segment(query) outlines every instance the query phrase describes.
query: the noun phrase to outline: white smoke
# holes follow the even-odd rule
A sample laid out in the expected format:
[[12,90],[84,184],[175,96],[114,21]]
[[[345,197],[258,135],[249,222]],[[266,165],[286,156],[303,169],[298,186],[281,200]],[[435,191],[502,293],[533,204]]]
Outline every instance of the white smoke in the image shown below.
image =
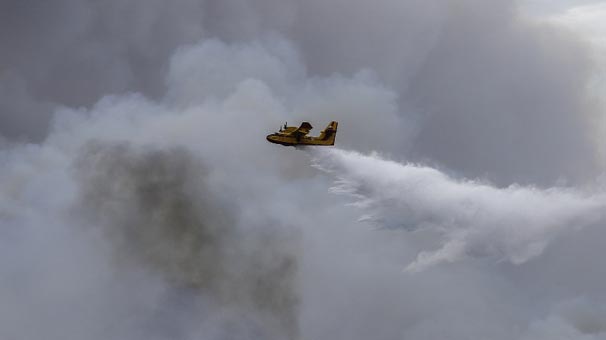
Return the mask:
[[594,340],[603,339],[606,332],[606,309],[602,300],[591,301],[586,298],[575,298],[558,303],[550,314],[545,319],[536,321],[531,324],[527,333],[520,339],[525,340],[556,339],[579,339]]
[[[5,1],[0,6],[0,135],[0,339],[377,339],[517,339],[603,336],[603,310],[593,303],[606,296],[602,194],[567,188],[540,189],[532,186],[506,186],[510,183],[533,183],[548,188],[559,179],[572,186],[592,182],[596,176],[594,123],[596,108],[586,97],[587,80],[595,70],[584,46],[574,34],[518,16],[514,1],[450,0],[381,0],[376,2],[341,0],[156,0],[111,0],[105,1],[59,0],[51,2]],[[344,205],[341,197],[327,194],[333,178],[310,167],[306,153],[267,143],[263,137],[288,121],[290,126],[309,119],[317,132],[331,120],[340,121],[337,146],[361,152],[379,150],[399,159],[428,160],[463,174],[451,177],[434,169],[334,151],[319,158],[319,164],[343,179],[334,189],[354,196],[356,210]],[[360,217],[392,232],[377,232],[356,221]],[[460,177],[493,179],[502,189],[480,181],[456,180]],[[415,275],[400,270],[406,262]],[[436,263],[455,261],[420,271]]]
[[401,228],[410,231],[426,229],[435,230],[444,238],[438,250],[421,252],[415,261],[407,266],[406,270],[417,271],[439,263],[459,261],[467,256],[477,257],[488,256],[518,264],[522,263],[542,253],[548,243],[563,232],[578,229],[602,220],[606,197],[603,193],[591,194],[568,188],[557,188],[543,189],[514,185],[504,188],[498,188],[486,183],[469,180],[457,180],[433,168],[414,164],[403,164],[383,159],[376,154],[367,155],[335,149],[334,150],[314,152],[317,167],[334,175],[337,179],[332,189],[333,193],[349,195],[355,199],[353,206],[360,209],[364,214],[361,219],[389,229]]
[[[382,131],[386,125],[395,132],[401,120],[396,117],[395,94],[378,84],[369,71],[353,77],[308,78],[294,48],[283,39],[272,38],[260,43],[229,45],[213,39],[179,49],[172,58],[166,97],[154,101],[138,93],[106,96],[89,109],[64,108],[56,112],[50,136],[41,144],[14,144],[0,150],[0,216],[6,236],[0,241],[7,254],[0,261],[0,276],[11,279],[0,282],[0,292],[5,308],[18,314],[0,320],[0,336],[57,339],[80,338],[90,331],[89,339],[116,337],[135,339],[166,337],[216,339],[234,338],[299,339],[298,315],[300,295],[297,280],[301,259],[299,234],[305,220],[291,218],[312,193],[299,194],[299,200],[288,202],[282,199],[302,190],[302,181],[314,174],[306,159],[284,148],[267,143],[263,137],[288,118],[308,114],[314,122],[329,123],[320,116],[334,111],[333,120],[350,116],[349,130]],[[345,133],[340,143],[372,147],[373,140],[358,141]],[[30,329],[24,316],[29,314],[38,326]],[[370,109],[381,116],[372,119],[363,117]],[[47,321],[43,321],[53,308],[60,310]],[[165,314],[167,327],[155,322]],[[390,145],[384,136],[375,143]],[[72,320],[82,320],[72,327],[65,327]],[[286,107],[294,107],[297,112],[290,114]],[[314,192],[325,194],[324,186]],[[191,302],[181,307],[182,298]],[[353,102],[359,109],[348,110]],[[326,92],[334,95],[329,102]]]

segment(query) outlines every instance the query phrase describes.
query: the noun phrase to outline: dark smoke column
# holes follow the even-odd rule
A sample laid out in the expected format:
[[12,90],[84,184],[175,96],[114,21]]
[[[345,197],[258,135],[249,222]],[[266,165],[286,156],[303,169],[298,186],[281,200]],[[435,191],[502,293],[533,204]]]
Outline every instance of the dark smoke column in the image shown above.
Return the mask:
[[[137,270],[142,267],[162,275],[173,288],[190,295],[192,299],[201,298],[205,301],[200,311],[200,317],[215,320],[208,326],[226,338],[249,338],[250,334],[259,339],[298,339],[297,308],[299,299],[295,279],[297,271],[297,240],[270,221],[266,225],[240,226],[237,208],[221,199],[207,187],[205,167],[183,148],[164,150],[137,147],[124,143],[96,143],[87,144],[74,166],[80,187],[79,218],[91,226],[102,229],[113,248],[116,266],[121,270]],[[205,325],[209,320],[201,320]]]

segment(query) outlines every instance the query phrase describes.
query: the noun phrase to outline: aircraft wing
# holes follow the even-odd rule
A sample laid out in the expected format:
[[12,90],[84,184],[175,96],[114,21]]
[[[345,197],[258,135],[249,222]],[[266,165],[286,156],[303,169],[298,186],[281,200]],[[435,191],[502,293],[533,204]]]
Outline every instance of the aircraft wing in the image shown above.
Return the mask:
[[299,137],[309,134],[310,130],[313,129],[313,128],[309,122],[304,122],[299,126],[301,127],[297,128],[287,134],[294,136]]

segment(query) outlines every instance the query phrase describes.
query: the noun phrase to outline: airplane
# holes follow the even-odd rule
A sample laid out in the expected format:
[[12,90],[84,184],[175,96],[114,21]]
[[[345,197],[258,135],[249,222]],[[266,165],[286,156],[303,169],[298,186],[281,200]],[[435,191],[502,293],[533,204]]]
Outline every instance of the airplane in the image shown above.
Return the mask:
[[287,122],[278,132],[268,135],[266,138],[269,142],[279,144],[286,146],[311,145],[320,146],[329,146],[334,145],[338,122],[332,120],[328,125],[317,137],[308,136],[309,132],[313,128],[309,122],[303,122],[298,128],[294,126],[287,126]]

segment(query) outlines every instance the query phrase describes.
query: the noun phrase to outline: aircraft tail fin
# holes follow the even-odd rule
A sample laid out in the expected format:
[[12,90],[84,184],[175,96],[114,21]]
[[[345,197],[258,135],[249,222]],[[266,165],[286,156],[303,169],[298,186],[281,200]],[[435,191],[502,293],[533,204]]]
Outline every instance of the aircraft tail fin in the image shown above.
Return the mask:
[[338,124],[338,122],[332,120],[324,130],[322,130],[318,138],[319,139],[325,141],[330,142],[330,145],[334,145],[337,130]]

